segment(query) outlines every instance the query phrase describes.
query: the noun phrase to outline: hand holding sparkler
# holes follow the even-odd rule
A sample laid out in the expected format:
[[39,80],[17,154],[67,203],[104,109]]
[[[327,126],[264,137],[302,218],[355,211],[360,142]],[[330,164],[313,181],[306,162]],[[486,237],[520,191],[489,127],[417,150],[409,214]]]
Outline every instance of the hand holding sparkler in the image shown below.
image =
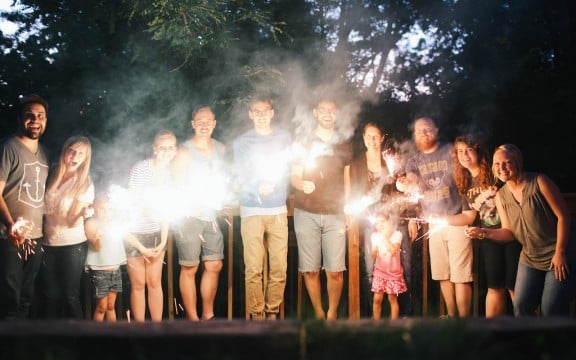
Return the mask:
[[397,190],[403,193],[407,191],[409,183],[407,178],[405,176],[401,176],[397,178],[396,182],[396,186]]
[[90,205],[88,206],[83,208],[82,212],[82,216],[86,219],[90,218],[94,216],[94,209],[92,205]]
[[469,238],[478,239],[484,239],[486,236],[486,230],[482,228],[476,227],[466,227],[465,231],[465,235]]
[[13,245],[17,247],[24,244],[28,238],[29,240],[31,236],[31,231],[33,230],[34,226],[32,222],[19,217],[16,222],[12,225],[11,230],[8,235],[9,239]]
[[312,181],[307,180],[303,180],[302,183],[302,190],[305,194],[309,194],[312,193],[315,189],[315,183]]

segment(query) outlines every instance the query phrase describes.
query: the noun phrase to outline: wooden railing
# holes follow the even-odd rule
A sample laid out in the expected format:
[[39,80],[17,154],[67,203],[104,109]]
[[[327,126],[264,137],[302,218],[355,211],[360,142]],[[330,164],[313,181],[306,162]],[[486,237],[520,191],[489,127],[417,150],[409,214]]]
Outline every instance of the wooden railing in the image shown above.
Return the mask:
[[[231,319],[250,315],[244,307],[244,313],[239,316],[238,303],[245,303],[241,297],[244,284],[244,274],[237,270],[238,266],[234,261],[244,261],[235,252],[241,242],[238,227],[240,219],[236,211],[231,211],[222,214],[220,219],[225,237],[225,260],[224,269],[220,276],[221,283],[217,297],[225,296],[226,310],[226,319]],[[361,243],[360,239],[361,233],[357,222],[353,221],[347,235],[347,287],[343,293],[342,303],[347,303],[347,314],[339,317],[346,317],[350,319],[359,319],[361,315],[361,296],[370,296],[370,294],[361,294]],[[442,315],[444,311],[444,306],[436,284],[430,280],[429,273],[427,236],[423,236],[421,247],[421,289],[417,289],[421,292],[420,315],[424,316],[435,315]],[[170,236],[167,250],[164,285],[166,301],[166,317],[171,320],[182,316],[183,309],[175,297],[178,281],[176,277],[177,257],[172,238]],[[285,299],[295,297],[296,307],[295,318],[301,320],[305,318],[304,310],[307,297],[303,283],[302,275],[297,271],[297,262],[293,262],[288,268],[288,279],[296,284],[296,294],[286,294]],[[478,278],[480,269],[477,261],[478,247],[475,242],[475,256],[472,315],[477,317],[481,315],[479,309],[483,300]],[[563,194],[572,214],[576,217],[576,193]],[[289,205],[289,217],[292,218],[293,204],[290,198]],[[285,318],[284,302],[281,308],[280,318]],[[429,307],[432,299],[436,306],[433,310]],[[293,225],[289,221],[290,227],[289,231],[293,236]],[[87,309],[91,309],[88,295],[87,299]],[[123,298],[125,302],[130,298],[125,294]],[[118,307],[127,308],[127,303]],[[118,313],[120,319],[126,315]],[[433,287],[437,291],[431,291]],[[224,286],[225,292],[221,290]]]

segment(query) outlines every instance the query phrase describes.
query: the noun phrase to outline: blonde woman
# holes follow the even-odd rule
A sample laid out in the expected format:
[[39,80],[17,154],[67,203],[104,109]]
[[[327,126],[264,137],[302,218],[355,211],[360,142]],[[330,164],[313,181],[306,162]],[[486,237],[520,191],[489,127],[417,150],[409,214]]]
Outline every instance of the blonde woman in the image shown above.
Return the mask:
[[91,153],[91,141],[85,136],[72,136],[64,144],[61,151],[58,164],[54,167],[49,177],[45,198],[44,241],[44,260],[41,272],[42,286],[45,303],[44,315],[48,318],[83,318],[83,312],[80,302],[80,291],[82,275],[87,253],[87,241],[84,229],[84,218],[94,199],[94,185],[90,175]]

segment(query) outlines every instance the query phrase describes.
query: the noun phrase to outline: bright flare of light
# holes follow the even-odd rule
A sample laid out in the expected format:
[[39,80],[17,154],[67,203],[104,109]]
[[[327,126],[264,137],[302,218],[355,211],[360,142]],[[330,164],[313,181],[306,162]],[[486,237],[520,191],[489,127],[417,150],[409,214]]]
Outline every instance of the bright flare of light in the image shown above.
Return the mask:
[[293,152],[294,158],[300,159],[305,169],[308,170],[315,168],[316,164],[316,158],[322,155],[327,154],[328,148],[325,144],[318,142],[314,142],[309,149],[305,148],[302,144],[297,143],[293,145]]
[[373,197],[365,195],[360,198],[361,199],[354,200],[345,205],[344,210],[345,214],[350,215],[357,215],[364,211],[367,207],[375,203],[376,201]]
[[400,160],[398,156],[399,155],[393,154],[389,149],[382,152],[382,155],[387,167],[390,174],[392,176],[399,170],[403,167]]
[[256,178],[266,182],[271,185],[277,184],[281,179],[287,175],[288,165],[291,160],[291,156],[290,149],[287,149],[279,153],[271,154],[257,154],[253,157],[252,162],[256,171]]
[[24,219],[23,217],[19,217],[16,221],[13,226],[13,230],[19,235],[25,238],[30,238],[34,225],[32,221]]

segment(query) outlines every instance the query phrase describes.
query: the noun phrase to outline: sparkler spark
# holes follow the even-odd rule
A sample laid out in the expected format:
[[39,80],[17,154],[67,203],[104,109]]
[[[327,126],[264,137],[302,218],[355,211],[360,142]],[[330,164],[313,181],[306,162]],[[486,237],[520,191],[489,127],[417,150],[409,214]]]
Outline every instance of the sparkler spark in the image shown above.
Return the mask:
[[425,218],[411,217],[405,217],[401,218],[401,219],[409,221],[413,221],[419,223],[426,223],[435,225],[444,226],[448,225],[448,223],[447,219],[438,217],[429,217]]
[[37,244],[36,240],[31,239],[31,233],[34,228],[34,225],[32,221],[24,219],[23,217],[19,217],[16,221],[13,226],[13,231],[19,236],[24,237],[24,241],[18,245],[18,251],[17,253],[19,258],[26,260],[29,255],[35,254],[35,248]]
[[350,202],[349,203],[345,205],[344,210],[345,214],[350,215],[358,215],[371,205],[378,201],[371,196],[365,195],[360,198],[360,199]]
[[402,169],[402,164],[398,155],[391,153],[393,152],[389,149],[388,149],[384,151],[383,150],[382,155],[387,167],[390,174],[393,175],[397,172]]

